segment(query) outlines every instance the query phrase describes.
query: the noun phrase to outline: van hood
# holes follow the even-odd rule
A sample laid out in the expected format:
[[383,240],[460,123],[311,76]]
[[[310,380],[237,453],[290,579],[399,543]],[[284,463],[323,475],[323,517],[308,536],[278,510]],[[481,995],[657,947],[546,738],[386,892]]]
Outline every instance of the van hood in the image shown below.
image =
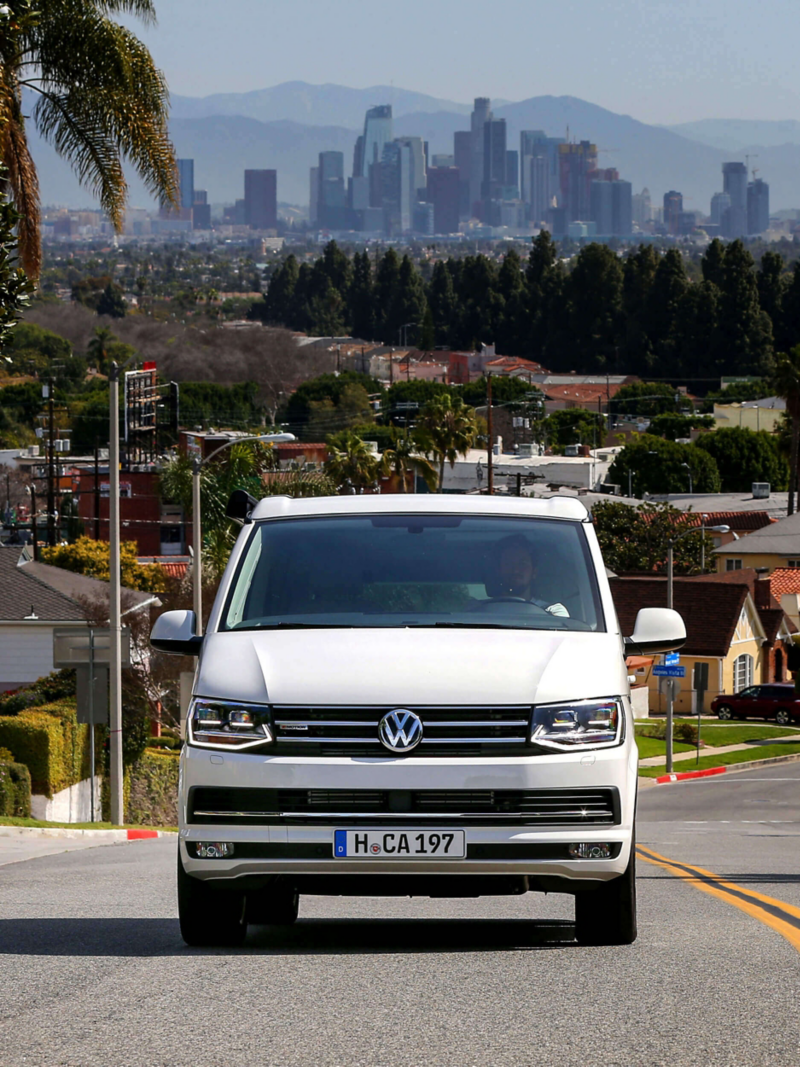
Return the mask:
[[396,629],[358,629],[332,630],[257,631],[210,633],[205,638],[194,691],[197,696],[285,705],[377,705],[381,706],[480,705],[513,705],[612,696],[626,692],[628,687],[622,644],[617,634],[560,631]]

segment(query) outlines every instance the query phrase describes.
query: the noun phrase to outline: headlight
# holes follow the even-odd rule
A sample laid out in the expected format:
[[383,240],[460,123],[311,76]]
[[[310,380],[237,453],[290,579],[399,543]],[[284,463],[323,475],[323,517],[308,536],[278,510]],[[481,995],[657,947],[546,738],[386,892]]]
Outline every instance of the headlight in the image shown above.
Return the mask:
[[188,729],[189,743],[200,747],[241,750],[272,743],[273,739],[269,709],[264,706],[196,698],[190,705],[188,719]]
[[614,698],[600,701],[583,701],[537,706],[533,711],[530,742],[535,745],[565,751],[580,747],[609,747],[622,743],[624,717],[620,699]]

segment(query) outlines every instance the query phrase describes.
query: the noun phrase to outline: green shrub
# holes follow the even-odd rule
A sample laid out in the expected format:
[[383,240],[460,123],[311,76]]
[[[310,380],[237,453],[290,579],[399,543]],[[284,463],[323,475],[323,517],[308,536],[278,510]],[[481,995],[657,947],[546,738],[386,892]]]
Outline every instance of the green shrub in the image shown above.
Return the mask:
[[22,817],[26,818],[31,816],[31,776],[28,769],[25,765],[14,762],[0,762],[0,816]]
[[172,737],[167,735],[163,735],[159,737],[150,737],[147,742],[147,748],[152,749],[165,749],[175,751],[179,751],[182,745],[180,738]]
[[171,826],[177,824],[177,797],[179,756],[177,752],[147,750],[130,769],[129,777],[130,787],[125,806],[125,821],[132,824]]
[[76,673],[73,668],[53,672],[25,688],[5,693],[0,698],[0,716],[13,715],[28,708],[42,706],[71,697],[76,696]]
[[[682,722],[673,725],[673,740],[689,744],[696,745],[698,737],[697,725],[687,722]],[[662,740],[666,740],[666,722],[662,720],[648,725],[641,731],[641,736]]]
[[89,727],[78,723],[75,702],[67,700],[22,711],[15,715],[0,717],[0,745],[12,751],[17,762],[25,765],[30,772],[32,792],[49,797],[89,776]]

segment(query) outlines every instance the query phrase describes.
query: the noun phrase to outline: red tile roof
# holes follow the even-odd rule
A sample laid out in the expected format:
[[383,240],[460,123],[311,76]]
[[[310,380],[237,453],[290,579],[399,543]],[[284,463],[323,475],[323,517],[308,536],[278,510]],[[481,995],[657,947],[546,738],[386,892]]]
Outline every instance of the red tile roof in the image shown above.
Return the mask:
[[782,595],[787,594],[800,594],[800,568],[776,568],[771,574],[769,579],[773,597],[779,600]]
[[708,512],[684,512],[686,526],[701,526],[701,516],[705,514],[705,525],[727,525],[733,530],[737,532],[741,531],[745,533],[763,528],[771,525],[774,521],[766,511],[736,512],[726,511]]
[[621,384],[604,384],[549,385],[545,384],[539,386],[549,400],[569,400],[587,403],[607,400],[614,397],[621,387]]
[[[728,654],[737,623],[749,591],[747,585],[724,582],[705,583],[679,577],[673,583],[673,605],[685,621],[687,632],[687,641],[683,651],[686,655],[724,657]],[[609,581],[622,632],[627,635],[632,634],[637,612],[644,607],[666,607],[667,585],[665,579],[614,578]]]

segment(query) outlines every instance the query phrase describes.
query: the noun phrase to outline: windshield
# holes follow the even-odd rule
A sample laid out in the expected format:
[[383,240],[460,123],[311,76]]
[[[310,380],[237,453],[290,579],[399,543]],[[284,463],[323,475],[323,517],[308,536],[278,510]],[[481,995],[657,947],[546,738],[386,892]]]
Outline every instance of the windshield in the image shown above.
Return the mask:
[[439,627],[604,630],[595,576],[581,523],[521,518],[418,514],[274,520],[256,525],[237,572],[221,623],[221,630],[287,627]]

